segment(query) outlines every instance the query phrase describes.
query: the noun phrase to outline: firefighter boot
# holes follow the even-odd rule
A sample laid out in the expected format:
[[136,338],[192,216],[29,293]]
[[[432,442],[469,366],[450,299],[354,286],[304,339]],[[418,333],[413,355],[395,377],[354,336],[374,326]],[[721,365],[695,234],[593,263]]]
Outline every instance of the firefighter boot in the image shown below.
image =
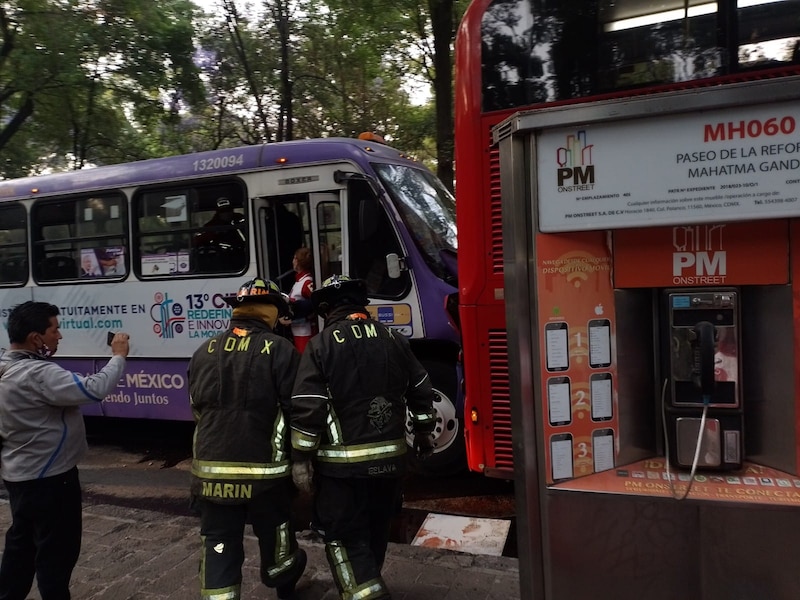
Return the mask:
[[278,600],[292,600],[295,596],[295,587],[305,570],[307,562],[307,553],[302,549],[298,549],[297,562],[295,566],[295,572],[290,580],[276,588]]

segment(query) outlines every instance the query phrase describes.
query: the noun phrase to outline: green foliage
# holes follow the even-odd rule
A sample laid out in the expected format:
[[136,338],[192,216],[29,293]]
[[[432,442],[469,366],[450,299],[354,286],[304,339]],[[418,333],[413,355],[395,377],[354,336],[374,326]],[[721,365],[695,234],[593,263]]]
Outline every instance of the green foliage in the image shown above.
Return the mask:
[[68,1],[46,0],[17,0],[0,4],[0,25],[4,42],[0,56],[0,173],[6,176],[24,169],[59,168],[124,161],[164,152],[167,148],[153,148],[146,140],[150,131],[171,116],[175,104],[191,105],[202,101],[203,97],[197,70],[192,62],[193,5],[186,0],[164,0],[153,2],[126,0]]
[[[0,177],[14,177],[51,169],[58,170],[293,138],[355,135],[370,130],[435,167],[438,161],[436,148],[452,147],[452,141],[441,144],[443,122],[433,100],[423,105],[413,104],[406,86],[409,77],[434,83],[436,75],[432,53],[430,6],[454,10],[449,45],[468,0],[251,0],[216,0],[214,14],[205,14],[188,0],[0,0]],[[452,137],[452,124],[443,124]]]

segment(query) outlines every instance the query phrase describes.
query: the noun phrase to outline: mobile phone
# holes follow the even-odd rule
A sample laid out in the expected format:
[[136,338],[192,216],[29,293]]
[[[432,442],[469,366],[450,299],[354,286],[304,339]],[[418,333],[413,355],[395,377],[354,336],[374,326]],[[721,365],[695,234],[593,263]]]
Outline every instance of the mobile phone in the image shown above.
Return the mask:
[[594,319],[589,321],[588,326],[589,348],[589,363],[591,368],[604,368],[610,366],[611,362],[611,350],[610,321],[607,319]]
[[568,333],[568,326],[565,321],[547,323],[545,327],[545,336],[546,366],[547,370],[553,372],[564,371],[569,368]]
[[613,382],[611,373],[593,373],[590,378],[590,393],[591,419],[594,421],[603,421],[610,420],[613,415]]
[[107,334],[107,345],[111,346],[114,337],[116,334],[116,332],[110,331]]
[[596,429],[592,433],[592,451],[594,467],[594,472],[599,472],[611,469],[615,467],[614,448],[614,434],[611,428]]
[[571,434],[567,433],[555,434],[550,437],[550,445],[551,465],[552,479],[556,481],[571,478],[573,477],[573,439]]
[[552,377],[547,380],[547,387],[548,409],[549,421],[551,426],[557,426],[570,424],[572,420],[571,401],[571,385],[569,377]]

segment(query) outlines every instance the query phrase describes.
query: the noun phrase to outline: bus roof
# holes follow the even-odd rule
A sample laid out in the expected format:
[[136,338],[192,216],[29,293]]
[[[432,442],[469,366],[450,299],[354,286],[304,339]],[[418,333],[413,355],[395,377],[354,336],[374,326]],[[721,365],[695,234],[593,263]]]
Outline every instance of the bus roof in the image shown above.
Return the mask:
[[209,151],[119,164],[74,171],[9,180],[0,180],[0,201],[44,197],[55,194],[76,193],[104,189],[156,183],[176,179],[237,173],[272,167],[289,166],[335,160],[351,160],[357,163],[378,159],[419,164],[394,148],[373,141],[347,138],[322,138],[290,141]]

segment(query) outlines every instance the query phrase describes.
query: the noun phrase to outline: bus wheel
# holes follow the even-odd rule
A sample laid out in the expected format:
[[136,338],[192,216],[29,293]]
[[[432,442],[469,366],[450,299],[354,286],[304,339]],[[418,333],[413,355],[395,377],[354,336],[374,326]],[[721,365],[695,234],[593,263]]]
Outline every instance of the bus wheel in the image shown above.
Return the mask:
[[456,381],[455,368],[439,361],[425,364],[434,387],[435,398],[433,404],[436,423],[433,434],[434,440],[434,454],[423,461],[418,460],[413,453],[413,431],[410,417],[407,413],[406,426],[406,440],[411,449],[411,468],[416,473],[428,476],[437,476],[457,474],[466,470],[466,459],[463,423],[457,412],[455,403]]

